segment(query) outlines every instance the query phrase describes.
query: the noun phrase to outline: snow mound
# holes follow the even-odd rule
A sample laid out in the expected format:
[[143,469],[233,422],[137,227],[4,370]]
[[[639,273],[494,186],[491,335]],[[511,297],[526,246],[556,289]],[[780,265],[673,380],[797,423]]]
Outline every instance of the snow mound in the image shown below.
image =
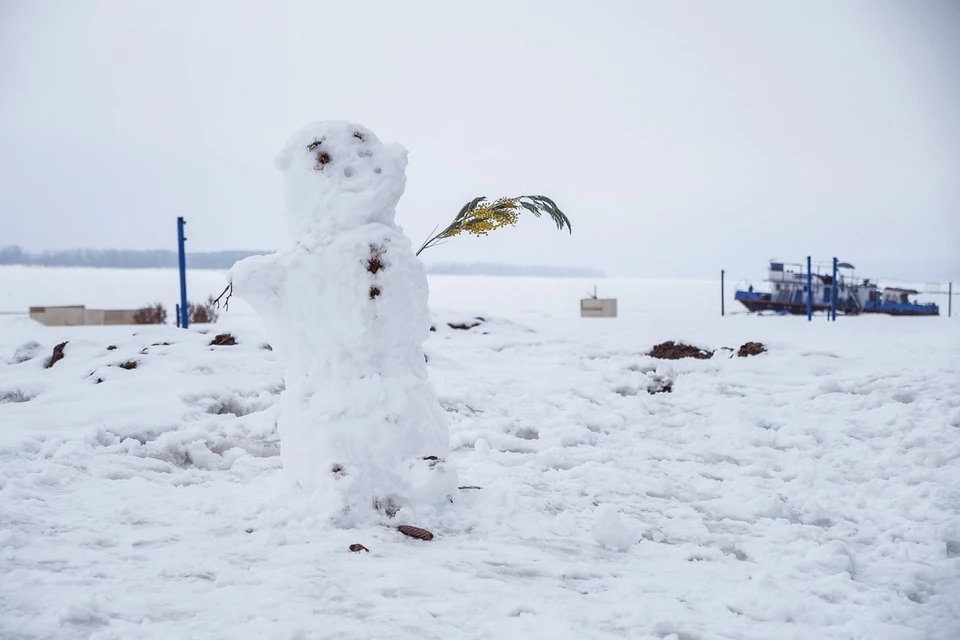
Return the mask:
[[625,551],[640,540],[640,533],[638,528],[623,518],[613,506],[605,504],[596,509],[591,530],[592,536],[597,543],[604,547],[621,551]]
[[42,345],[36,341],[29,341],[19,346],[14,353],[10,363],[13,364],[18,364],[26,362],[38,356],[43,349]]

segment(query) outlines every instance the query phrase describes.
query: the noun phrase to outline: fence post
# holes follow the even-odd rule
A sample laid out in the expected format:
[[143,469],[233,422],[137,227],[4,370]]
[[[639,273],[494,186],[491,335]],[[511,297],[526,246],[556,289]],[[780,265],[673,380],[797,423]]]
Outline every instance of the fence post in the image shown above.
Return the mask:
[[952,281],[948,285],[948,318],[953,316],[952,315]]
[[838,264],[838,260],[835,256],[833,259],[832,286],[830,310],[829,314],[832,321],[836,321],[836,307],[838,291],[837,276]]
[[725,270],[721,270],[721,317],[725,316]]
[[180,307],[179,305],[180,319],[179,326],[182,328],[188,328],[188,312],[186,282],[185,249],[185,241],[184,228],[185,222],[183,217],[178,217],[177,221],[178,237],[178,251],[179,267],[180,289]]
[[811,256],[807,256],[807,311],[808,321],[812,321],[813,300],[812,291],[812,263]]

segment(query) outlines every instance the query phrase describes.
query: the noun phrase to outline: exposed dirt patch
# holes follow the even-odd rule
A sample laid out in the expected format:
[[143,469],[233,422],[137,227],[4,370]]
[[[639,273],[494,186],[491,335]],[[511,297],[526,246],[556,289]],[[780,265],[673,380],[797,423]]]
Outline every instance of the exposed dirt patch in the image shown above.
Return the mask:
[[18,389],[14,389],[9,391],[0,391],[0,404],[9,403],[23,403],[29,401],[34,397]]
[[118,346],[114,345],[109,345],[107,348],[108,351],[116,350]]
[[653,395],[661,393],[672,393],[673,387],[673,381],[668,379],[662,378],[664,379],[654,379],[647,389],[648,394]]
[[400,508],[393,502],[393,500],[389,498],[385,500],[375,500],[374,505],[374,509],[390,518],[394,518]]
[[370,552],[367,548],[361,544],[351,544],[348,549],[352,552]]
[[369,299],[373,300],[381,294],[381,288],[375,285],[369,288]]
[[654,358],[661,359],[676,360],[685,358],[708,359],[712,357],[713,352],[704,350],[697,347],[671,341],[668,341],[657,345],[647,354]]
[[216,335],[212,341],[210,342],[210,346],[233,346],[237,344],[236,338],[231,334],[220,334]]
[[10,364],[20,364],[28,361],[36,357],[42,349],[42,345],[36,341],[30,341],[23,344],[16,349]]
[[45,366],[45,368],[50,368],[65,357],[64,350],[67,342],[63,342],[56,345],[53,349],[51,357]]
[[132,370],[138,368],[139,362],[131,360],[117,365],[117,366],[125,370]]
[[484,318],[477,317],[470,321],[461,323],[448,323],[448,327],[455,330],[469,330],[476,327],[481,325],[484,321]]
[[427,456],[423,456],[421,459],[426,462],[430,468],[433,468],[440,464],[444,463],[444,459],[438,457],[434,455],[429,455]]
[[747,342],[740,347],[737,353],[737,357],[745,357],[758,355],[765,352],[766,350],[765,346],[761,343],[757,342]]

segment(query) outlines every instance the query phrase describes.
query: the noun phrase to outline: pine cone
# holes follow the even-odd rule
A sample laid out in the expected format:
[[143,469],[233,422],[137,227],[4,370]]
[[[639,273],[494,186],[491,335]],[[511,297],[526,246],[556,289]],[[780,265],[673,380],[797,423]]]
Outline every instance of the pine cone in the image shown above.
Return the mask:
[[426,541],[432,540],[434,538],[434,534],[425,529],[408,525],[399,525],[397,530],[407,536]]

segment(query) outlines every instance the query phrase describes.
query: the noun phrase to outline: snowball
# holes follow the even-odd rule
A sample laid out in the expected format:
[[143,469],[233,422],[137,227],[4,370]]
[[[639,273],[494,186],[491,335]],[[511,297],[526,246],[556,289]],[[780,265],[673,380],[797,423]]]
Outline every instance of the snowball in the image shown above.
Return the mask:
[[490,445],[486,439],[482,438],[478,438],[474,444],[474,448],[475,452],[481,455],[485,455],[489,453],[491,449]]
[[596,542],[605,547],[625,551],[631,546],[639,541],[640,537],[639,530],[634,524],[627,521],[610,505],[601,505],[596,511],[591,529],[591,533]]

